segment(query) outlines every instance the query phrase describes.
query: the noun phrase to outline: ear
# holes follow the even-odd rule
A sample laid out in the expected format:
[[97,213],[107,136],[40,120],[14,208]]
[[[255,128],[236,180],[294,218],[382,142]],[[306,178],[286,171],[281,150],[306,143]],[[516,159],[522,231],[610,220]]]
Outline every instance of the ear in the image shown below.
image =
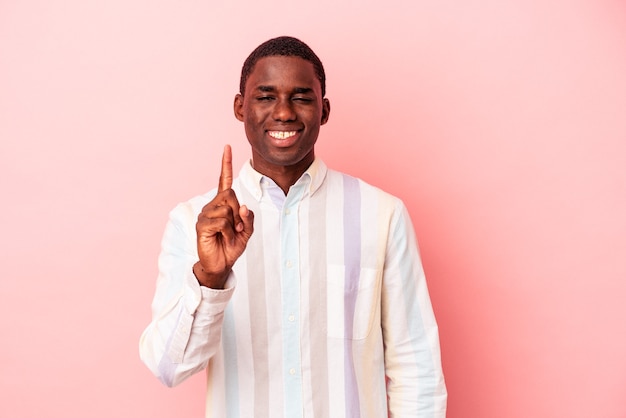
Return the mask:
[[243,111],[242,113],[243,108],[243,104],[244,100],[243,96],[239,93],[235,95],[234,102],[234,112],[235,116],[239,121],[243,121]]
[[330,110],[330,103],[328,99],[324,97],[323,101],[322,112],[321,125],[322,125],[326,124],[329,118]]

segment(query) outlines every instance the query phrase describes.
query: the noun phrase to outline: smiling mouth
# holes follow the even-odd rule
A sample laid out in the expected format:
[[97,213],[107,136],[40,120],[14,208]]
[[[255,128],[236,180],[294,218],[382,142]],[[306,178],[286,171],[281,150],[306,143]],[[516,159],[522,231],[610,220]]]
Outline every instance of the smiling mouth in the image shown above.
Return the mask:
[[268,131],[268,135],[273,138],[283,140],[281,139],[286,139],[292,137],[296,135],[297,131]]

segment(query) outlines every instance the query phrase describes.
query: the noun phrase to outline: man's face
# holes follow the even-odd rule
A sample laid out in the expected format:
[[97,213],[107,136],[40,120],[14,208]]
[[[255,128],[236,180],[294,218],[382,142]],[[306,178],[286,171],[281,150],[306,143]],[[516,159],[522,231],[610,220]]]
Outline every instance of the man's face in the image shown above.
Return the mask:
[[235,98],[234,109],[237,119],[244,122],[245,132],[252,149],[254,169],[266,175],[287,170],[304,171],[314,159],[314,146],[319,133],[320,126],[327,122],[330,109],[328,100],[322,98],[320,81],[316,77],[313,64],[299,57],[287,56],[271,56],[260,59],[255,65],[245,85],[245,97],[238,94]]

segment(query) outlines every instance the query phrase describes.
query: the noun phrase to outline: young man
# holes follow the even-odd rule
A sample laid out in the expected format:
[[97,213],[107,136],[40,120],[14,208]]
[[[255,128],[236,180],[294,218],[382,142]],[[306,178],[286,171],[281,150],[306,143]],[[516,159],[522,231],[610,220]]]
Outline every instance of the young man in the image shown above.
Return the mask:
[[353,177],[329,169],[313,154],[320,127],[328,121],[331,105],[325,97],[325,74],[320,60],[308,46],[295,38],[281,37],[262,43],[244,63],[239,94],[234,98],[234,115],[243,123],[253,156],[233,180],[231,147],[224,148],[221,173],[217,189],[177,206],[171,213],[162,244],[152,321],[139,341],[141,357],[154,374],[169,387],[177,384],[196,372],[207,368],[206,417],[445,417],[447,395],[440,362],[438,333],[409,216],[400,200]]

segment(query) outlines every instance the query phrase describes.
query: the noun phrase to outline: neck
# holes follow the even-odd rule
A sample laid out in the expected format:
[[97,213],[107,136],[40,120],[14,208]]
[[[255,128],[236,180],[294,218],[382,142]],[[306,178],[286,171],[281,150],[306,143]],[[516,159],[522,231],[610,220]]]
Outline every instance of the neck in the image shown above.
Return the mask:
[[311,158],[303,160],[294,165],[288,166],[266,165],[257,163],[253,157],[252,167],[260,173],[270,178],[281,188],[286,196],[291,186],[297,182],[305,171],[309,168],[315,158],[312,155]]

